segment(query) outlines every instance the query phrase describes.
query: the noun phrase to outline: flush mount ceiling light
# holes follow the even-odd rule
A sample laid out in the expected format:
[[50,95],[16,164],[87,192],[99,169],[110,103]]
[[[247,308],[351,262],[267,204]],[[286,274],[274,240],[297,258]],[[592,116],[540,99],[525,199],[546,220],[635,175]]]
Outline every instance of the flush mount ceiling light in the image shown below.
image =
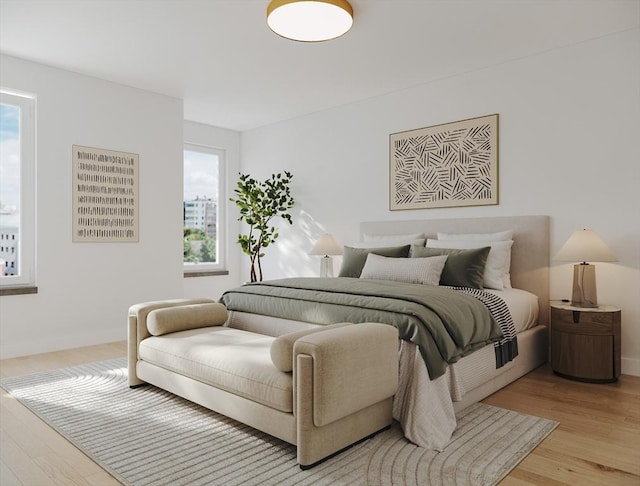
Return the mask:
[[353,23],[353,9],[347,0],[272,0],[267,9],[267,23],[271,30],[283,37],[293,40],[307,42],[325,41],[336,38],[346,33],[351,27]]

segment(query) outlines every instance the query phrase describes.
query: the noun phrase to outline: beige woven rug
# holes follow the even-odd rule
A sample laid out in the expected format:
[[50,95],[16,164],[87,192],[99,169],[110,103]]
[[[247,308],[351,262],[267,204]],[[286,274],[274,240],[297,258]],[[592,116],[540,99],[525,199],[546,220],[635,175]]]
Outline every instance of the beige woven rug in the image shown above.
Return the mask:
[[482,404],[473,405],[458,416],[458,426],[451,442],[441,454],[415,446],[406,440],[397,426],[357,445],[310,470],[302,471],[297,465],[293,446],[151,386],[131,389],[127,386],[125,358],[19,377],[3,379],[0,385],[125,485],[244,485],[495,485],[547,436],[558,423]]

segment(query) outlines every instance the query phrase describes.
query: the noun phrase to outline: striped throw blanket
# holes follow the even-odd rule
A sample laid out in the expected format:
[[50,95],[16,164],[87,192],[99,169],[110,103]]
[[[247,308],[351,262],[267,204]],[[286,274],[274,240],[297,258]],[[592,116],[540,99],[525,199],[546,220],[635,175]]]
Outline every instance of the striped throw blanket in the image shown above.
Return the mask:
[[496,362],[496,368],[500,368],[518,356],[518,348],[516,330],[511,314],[504,300],[498,296],[485,290],[462,287],[449,287],[455,290],[463,292],[476,298],[480,301],[487,307],[499,326],[503,334],[503,338],[494,343]]

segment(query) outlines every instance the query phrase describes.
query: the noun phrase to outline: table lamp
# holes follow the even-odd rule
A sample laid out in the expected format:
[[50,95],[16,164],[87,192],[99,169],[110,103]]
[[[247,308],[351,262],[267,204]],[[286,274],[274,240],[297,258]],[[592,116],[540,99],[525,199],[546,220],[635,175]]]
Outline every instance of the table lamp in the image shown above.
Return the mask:
[[589,229],[575,231],[555,256],[554,260],[581,262],[574,265],[573,287],[571,305],[577,307],[598,308],[595,272],[595,266],[587,262],[612,262],[617,261],[616,257],[595,232]]
[[333,277],[333,264],[331,255],[343,255],[343,249],[330,234],[323,234],[316,242],[309,253],[311,255],[322,255],[320,271],[320,277]]

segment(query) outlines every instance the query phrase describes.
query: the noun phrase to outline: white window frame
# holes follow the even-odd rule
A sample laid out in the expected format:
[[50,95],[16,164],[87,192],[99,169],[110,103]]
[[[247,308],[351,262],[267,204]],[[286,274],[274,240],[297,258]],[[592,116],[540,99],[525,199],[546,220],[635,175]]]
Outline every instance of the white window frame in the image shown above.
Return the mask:
[[5,276],[0,279],[0,288],[4,289],[9,288],[35,287],[36,281],[36,95],[0,87],[0,103],[20,107],[20,147],[21,153],[20,160],[20,183],[21,187],[20,216],[19,257],[18,264],[21,274],[13,276]]
[[184,272],[185,276],[205,276],[212,275],[227,274],[226,263],[226,250],[227,228],[226,222],[227,200],[225,187],[226,175],[226,150],[190,142],[184,142],[183,151],[186,150],[216,155],[218,158],[218,188],[216,211],[217,230],[216,233],[216,253],[217,263],[202,262],[196,263],[183,262]]

